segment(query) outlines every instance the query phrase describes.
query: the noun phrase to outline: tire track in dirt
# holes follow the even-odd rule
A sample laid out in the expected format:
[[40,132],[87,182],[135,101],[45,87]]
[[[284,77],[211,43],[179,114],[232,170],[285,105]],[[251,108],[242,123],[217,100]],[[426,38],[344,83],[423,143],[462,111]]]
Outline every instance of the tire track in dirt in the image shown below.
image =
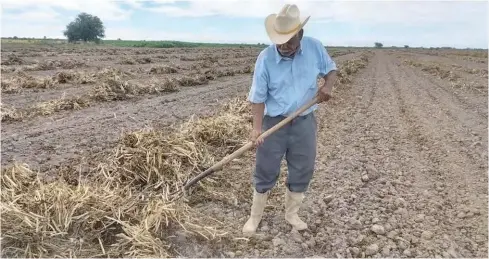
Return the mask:
[[[410,81],[414,78],[405,71],[400,72],[390,69],[389,73],[392,84],[395,88],[396,93],[402,113],[402,117],[408,127],[410,137],[414,139],[419,158],[415,162],[422,162],[427,170],[419,171],[415,176],[414,188],[419,189],[418,193],[422,194],[412,201],[432,209],[428,215],[433,215],[439,226],[435,232],[431,231],[434,236],[443,235],[443,240],[435,244],[446,250],[441,252],[443,256],[457,256],[470,257],[487,255],[487,250],[479,245],[487,244],[487,234],[482,231],[487,228],[487,209],[484,202],[477,202],[481,199],[487,201],[487,178],[484,174],[484,166],[480,164],[483,158],[471,155],[472,150],[458,151],[454,141],[445,141],[449,138],[453,140],[460,129],[459,125],[463,125],[464,121],[445,122],[440,115],[432,112],[439,109],[441,104],[434,95],[428,100],[419,92],[434,90],[425,82]],[[465,219],[465,213],[470,216]],[[429,105],[434,108],[426,107]]]

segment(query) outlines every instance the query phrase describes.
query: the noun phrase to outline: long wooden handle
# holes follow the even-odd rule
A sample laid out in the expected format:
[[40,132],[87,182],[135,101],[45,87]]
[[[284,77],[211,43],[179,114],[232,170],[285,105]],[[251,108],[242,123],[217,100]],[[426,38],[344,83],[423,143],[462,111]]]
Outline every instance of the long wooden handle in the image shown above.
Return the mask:
[[[253,142],[251,141],[246,144],[231,154],[223,158],[223,159],[192,179],[184,185],[184,189],[186,190],[193,185],[205,177],[221,169],[227,163],[243,154],[245,152],[253,147]],[[295,112],[271,128],[264,132],[259,136],[262,138],[266,138],[292,120],[318,102],[318,98],[317,96],[310,101],[310,102],[303,106]]]

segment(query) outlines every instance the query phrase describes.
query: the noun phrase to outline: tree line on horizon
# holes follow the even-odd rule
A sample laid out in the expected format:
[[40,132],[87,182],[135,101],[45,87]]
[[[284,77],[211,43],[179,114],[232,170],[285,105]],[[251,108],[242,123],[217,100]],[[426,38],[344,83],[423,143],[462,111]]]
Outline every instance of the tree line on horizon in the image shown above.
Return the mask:
[[[83,43],[92,42],[99,44],[105,36],[105,27],[102,21],[99,17],[83,12],[75,18],[75,20],[69,23],[63,33],[69,43],[84,42]],[[172,47],[183,44],[173,44],[176,43],[185,43],[187,42],[173,41],[166,41],[171,43],[161,45],[161,47]],[[224,45],[246,45],[265,46],[268,44],[262,43],[256,44],[221,44]],[[385,46],[380,42],[374,42],[374,48],[382,48]],[[451,47],[429,47],[429,49],[458,49]],[[15,36],[13,37],[4,37],[8,39],[22,39],[33,40],[36,38],[20,38]],[[403,48],[408,49],[410,45],[404,45]],[[392,46],[388,48],[400,48],[402,47]],[[143,44],[138,45],[145,45],[141,47],[149,45],[155,45],[153,44]],[[46,36],[44,36],[43,40],[47,40]],[[467,49],[477,49],[475,48],[464,48]],[[426,48],[424,47],[414,47],[417,48]],[[122,41],[120,38],[116,41]],[[151,46],[155,48],[159,46]],[[198,44],[190,45],[197,46]],[[142,42],[146,42],[144,39]],[[153,42],[152,40],[147,42]],[[221,45],[220,43],[215,45]]]

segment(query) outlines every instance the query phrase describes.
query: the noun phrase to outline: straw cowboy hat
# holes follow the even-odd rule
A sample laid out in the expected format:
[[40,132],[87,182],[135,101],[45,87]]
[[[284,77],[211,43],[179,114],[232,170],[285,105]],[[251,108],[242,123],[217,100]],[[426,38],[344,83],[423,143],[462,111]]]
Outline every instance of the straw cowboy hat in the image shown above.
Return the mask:
[[281,44],[285,43],[301,30],[309,19],[310,15],[305,18],[301,18],[299,8],[294,4],[286,4],[280,11],[278,14],[271,14],[266,17],[265,24],[266,30],[269,37],[273,43],[277,44]]

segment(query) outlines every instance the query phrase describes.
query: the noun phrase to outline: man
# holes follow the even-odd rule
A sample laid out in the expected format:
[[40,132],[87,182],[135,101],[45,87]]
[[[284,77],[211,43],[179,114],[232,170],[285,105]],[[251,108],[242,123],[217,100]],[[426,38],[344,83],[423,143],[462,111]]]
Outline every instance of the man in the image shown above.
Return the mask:
[[[248,99],[252,104],[253,126],[251,137],[257,148],[256,155],[256,165],[254,175],[254,186],[253,203],[250,216],[243,228],[244,234],[251,234],[255,232],[261,220],[268,196],[268,192],[274,187],[279,176],[281,160],[285,154],[288,168],[287,187],[285,198],[285,220],[298,230],[303,230],[307,228],[307,224],[300,219],[297,214],[313,174],[316,154],[316,134],[317,126],[313,111],[318,107],[315,105],[283,127],[265,139],[259,137],[261,133],[272,127],[318,95],[320,103],[330,99],[333,85],[336,79],[336,64],[330,57],[321,42],[313,38],[303,36],[304,32],[303,28],[310,17],[301,20],[299,10],[296,5],[285,5],[278,14],[272,14],[267,17],[265,23],[266,31],[273,44],[262,51],[256,61],[252,84]],[[318,89],[317,82],[318,76],[324,77],[324,84]]]

